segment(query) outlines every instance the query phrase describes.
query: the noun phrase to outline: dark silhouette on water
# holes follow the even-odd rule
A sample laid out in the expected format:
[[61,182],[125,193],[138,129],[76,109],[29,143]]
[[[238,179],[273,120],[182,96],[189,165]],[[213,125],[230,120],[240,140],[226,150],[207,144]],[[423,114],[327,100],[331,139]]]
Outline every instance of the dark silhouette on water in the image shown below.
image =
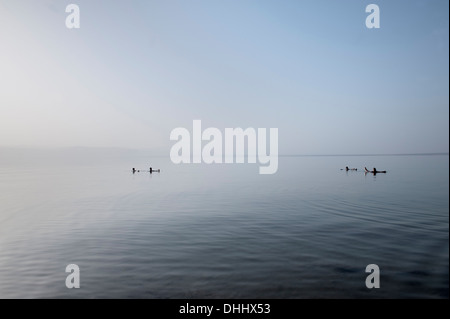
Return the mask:
[[357,171],[357,168],[350,168],[347,166],[346,165],[345,169],[341,169],[339,170],[352,171]]
[[[159,174],[160,170],[161,169],[158,169],[156,170],[151,167],[150,167],[148,172],[151,174],[155,172],[158,172]],[[136,172],[140,172],[140,170],[136,170],[135,168],[132,168],[132,173],[135,174]]]
[[366,174],[369,173],[373,173],[374,175],[378,173],[387,173],[387,171],[379,171],[375,168],[374,167],[372,171],[370,171],[365,167],[364,169]]

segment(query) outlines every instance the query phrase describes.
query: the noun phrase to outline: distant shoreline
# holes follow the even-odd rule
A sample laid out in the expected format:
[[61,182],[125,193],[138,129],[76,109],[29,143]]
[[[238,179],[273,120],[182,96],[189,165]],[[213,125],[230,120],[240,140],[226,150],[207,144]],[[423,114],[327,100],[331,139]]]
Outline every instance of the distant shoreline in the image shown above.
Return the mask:
[[447,156],[450,154],[448,153],[406,153],[402,154],[326,154],[318,155],[320,154],[306,155],[279,155],[279,157],[335,157],[356,156],[365,157],[386,156]]

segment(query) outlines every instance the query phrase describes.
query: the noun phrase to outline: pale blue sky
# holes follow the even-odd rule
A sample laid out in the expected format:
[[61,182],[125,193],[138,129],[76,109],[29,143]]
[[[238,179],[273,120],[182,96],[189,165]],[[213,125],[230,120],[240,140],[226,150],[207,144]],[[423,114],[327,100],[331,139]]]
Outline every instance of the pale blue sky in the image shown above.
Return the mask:
[[[149,148],[167,155],[173,142],[168,139],[171,129],[181,126],[191,129],[193,119],[200,119],[205,127],[278,127],[280,154],[354,154],[448,152],[449,148],[449,4],[448,0],[344,1],[205,0],[113,1],[0,0],[0,146],[66,147],[75,146]],[[65,28],[65,6],[71,3],[79,4],[81,12],[81,30]],[[371,3],[379,4],[381,12],[381,29],[367,29],[365,6]]]

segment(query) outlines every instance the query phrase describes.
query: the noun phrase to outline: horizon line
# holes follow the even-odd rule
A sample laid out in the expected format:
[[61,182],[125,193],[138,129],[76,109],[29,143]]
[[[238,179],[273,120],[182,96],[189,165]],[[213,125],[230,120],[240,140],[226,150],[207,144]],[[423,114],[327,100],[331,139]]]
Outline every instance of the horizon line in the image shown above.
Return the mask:
[[303,157],[312,156],[316,157],[325,156],[417,156],[438,155],[449,155],[449,152],[425,152],[423,153],[391,153],[359,154],[295,154],[283,155],[279,155],[279,157]]
[[[336,156],[334,157],[343,156],[413,156],[446,155],[450,155],[450,152],[412,152],[410,153],[372,153],[338,154],[278,154],[279,157],[315,157]],[[32,150],[39,150],[43,151],[48,150],[63,150],[73,149],[108,150],[140,151],[153,151],[149,148],[142,148],[112,147],[102,147],[80,146],[47,147],[35,146],[0,146],[0,149]],[[153,156],[167,156],[162,154],[156,154]],[[162,150],[160,149],[154,151],[159,152]],[[247,158],[247,155],[243,156]]]

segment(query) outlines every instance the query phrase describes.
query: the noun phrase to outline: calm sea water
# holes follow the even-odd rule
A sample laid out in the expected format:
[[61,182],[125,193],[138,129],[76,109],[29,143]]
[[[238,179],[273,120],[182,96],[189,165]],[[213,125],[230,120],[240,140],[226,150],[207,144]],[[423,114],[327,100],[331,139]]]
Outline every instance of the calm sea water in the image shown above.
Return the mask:
[[[34,152],[9,155],[4,150],[0,159],[0,298],[449,298],[449,156],[297,157],[282,157],[276,175],[259,175],[256,165],[173,165],[165,158],[142,154],[98,153],[89,156]],[[81,289],[67,289],[65,267],[73,262],[81,269]],[[365,285],[367,264],[377,264],[381,271],[381,288],[369,290]],[[365,166],[389,172],[377,175],[340,171],[347,165],[361,169]],[[131,167],[146,168],[151,165],[162,170],[159,174],[131,173]]]

